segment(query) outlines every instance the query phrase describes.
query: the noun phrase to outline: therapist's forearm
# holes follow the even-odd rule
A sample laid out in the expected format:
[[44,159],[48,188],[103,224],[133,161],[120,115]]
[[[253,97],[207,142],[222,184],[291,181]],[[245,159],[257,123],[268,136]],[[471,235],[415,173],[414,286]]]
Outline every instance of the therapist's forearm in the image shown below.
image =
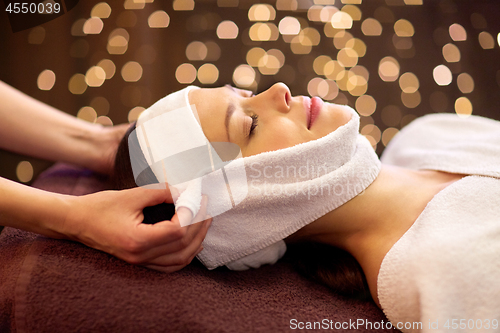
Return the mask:
[[0,148],[18,153],[55,161],[63,161],[92,168],[102,156],[96,134],[100,129],[100,125],[92,124],[76,118],[32,98],[0,81]]
[[67,216],[70,209],[70,196],[48,192],[26,186],[15,182],[0,178],[0,225],[5,226],[12,227],[40,234],[53,238],[68,238],[66,230],[69,227],[65,225]]

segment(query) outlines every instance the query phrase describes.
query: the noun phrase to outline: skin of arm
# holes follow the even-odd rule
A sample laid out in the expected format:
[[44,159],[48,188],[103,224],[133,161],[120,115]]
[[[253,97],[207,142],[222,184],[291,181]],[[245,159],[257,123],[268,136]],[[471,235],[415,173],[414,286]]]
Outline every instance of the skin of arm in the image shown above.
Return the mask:
[[165,202],[173,202],[169,190],[155,190],[140,188],[118,191],[105,191],[78,197],[47,192],[0,178],[0,225],[23,229],[53,238],[73,240],[113,255],[130,263],[143,265],[150,268],[166,272],[173,272],[186,266],[202,249],[201,245],[212,219],[206,215],[207,198],[203,197],[201,209],[194,219],[201,222],[192,224],[186,227],[181,227],[180,220],[192,221],[192,215],[188,209],[181,207],[171,221],[163,221],[153,225],[143,224],[143,208]]
[[[0,225],[21,229],[54,238],[73,240],[113,255],[130,263],[143,265],[150,268],[166,272],[173,272],[186,266],[202,248],[201,244],[212,220],[206,216],[206,197],[202,202],[202,207],[194,219],[201,222],[182,227],[180,221],[188,222],[193,220],[191,212],[181,207],[171,221],[163,221],[153,225],[143,224],[143,208],[164,202],[173,203],[169,190],[148,190],[141,188],[119,191],[106,191],[78,197],[47,192],[0,178]],[[128,124],[111,127],[105,127],[80,120],[32,98],[0,81],[0,148],[23,154],[54,161],[61,161],[79,165],[108,175],[113,169],[115,153],[121,139],[128,128]]]
[[111,172],[114,160],[114,156],[120,140],[129,126],[125,124],[112,127],[106,127],[81,120],[34,99],[0,81],[0,99],[2,103],[0,110],[0,148],[22,154],[53,161],[62,161],[82,166],[106,174]]

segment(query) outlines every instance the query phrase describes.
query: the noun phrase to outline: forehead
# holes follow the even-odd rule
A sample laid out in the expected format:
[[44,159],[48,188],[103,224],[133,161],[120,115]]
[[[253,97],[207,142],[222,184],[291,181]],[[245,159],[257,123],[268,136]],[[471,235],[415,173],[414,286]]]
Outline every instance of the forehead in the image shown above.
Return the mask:
[[204,88],[192,90],[190,91],[188,96],[190,103],[195,105],[198,116],[204,133],[208,140],[214,142],[223,142],[227,141],[227,137],[225,133],[224,119],[230,98],[230,90],[224,87],[218,88]]

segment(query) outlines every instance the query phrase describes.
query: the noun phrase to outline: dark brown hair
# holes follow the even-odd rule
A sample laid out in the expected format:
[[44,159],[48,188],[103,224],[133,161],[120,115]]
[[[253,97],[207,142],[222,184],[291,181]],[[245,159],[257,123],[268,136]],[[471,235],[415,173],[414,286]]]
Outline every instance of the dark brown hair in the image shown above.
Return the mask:
[[371,297],[366,278],[361,267],[355,258],[348,252],[336,247],[327,244],[305,241],[303,242],[291,243],[287,244],[287,251],[284,259],[292,264],[297,271],[302,275],[328,287],[338,294],[349,297],[365,300],[371,299]]
[[[327,286],[341,295],[363,299],[369,299],[370,295],[366,279],[359,264],[351,254],[333,246],[311,242],[289,243],[285,260],[291,262],[298,272],[307,277]],[[119,190],[137,187],[131,166],[130,151],[133,151],[134,164],[140,165],[144,171],[139,175],[137,180],[142,184],[150,184],[158,182],[144,158],[134,131],[135,123],[130,127],[121,141],[116,154],[114,171],[112,179],[114,188]],[[153,223],[171,219],[175,212],[173,204],[162,204],[144,209],[144,223]]]
[[[135,123],[133,123],[127,131],[121,141],[117,150],[113,174],[111,179],[113,188],[117,190],[127,189],[137,187],[136,181],[133,174],[131,163],[130,151],[135,152],[131,155],[136,165],[140,165],[144,171],[139,174],[136,180],[142,184],[152,184],[157,183],[157,179],[149,167],[147,162],[143,155],[138,142],[135,130]],[[175,208],[173,204],[163,203],[155,206],[147,207],[143,210],[144,215],[144,219],[143,223],[152,224],[166,220],[170,220],[175,213]]]

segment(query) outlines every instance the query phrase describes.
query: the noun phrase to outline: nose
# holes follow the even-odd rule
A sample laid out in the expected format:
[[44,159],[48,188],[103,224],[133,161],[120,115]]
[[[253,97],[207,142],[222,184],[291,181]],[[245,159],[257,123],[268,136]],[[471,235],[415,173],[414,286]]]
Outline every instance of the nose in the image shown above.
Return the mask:
[[290,109],[291,93],[289,89],[286,84],[282,83],[277,83],[261,94],[266,95],[269,103],[274,106],[275,106],[278,111],[282,113],[288,113]]

